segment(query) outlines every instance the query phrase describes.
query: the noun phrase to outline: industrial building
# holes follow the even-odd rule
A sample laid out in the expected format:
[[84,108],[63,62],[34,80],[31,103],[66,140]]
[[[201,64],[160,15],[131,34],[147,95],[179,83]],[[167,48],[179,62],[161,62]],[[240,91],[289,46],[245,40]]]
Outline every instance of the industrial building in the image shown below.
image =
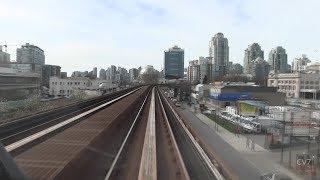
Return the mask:
[[15,100],[24,99],[28,97],[33,94],[37,93],[40,87],[40,78],[39,74],[35,73],[22,72],[18,72],[16,69],[0,67],[0,99],[3,100]]
[[50,77],[49,90],[49,94],[52,96],[65,96],[67,97],[78,91],[83,91],[87,90],[92,91],[99,91],[101,90],[99,86],[102,84],[104,85],[104,90],[111,90],[118,87],[117,85],[108,80],[98,79],[92,79],[85,77],[76,77],[66,78],[54,77]]
[[215,85],[211,86],[209,90],[209,97],[215,101],[220,101],[220,104],[225,106],[235,102],[235,101],[242,100],[257,100],[265,102],[269,105],[284,105],[285,103],[285,94],[283,93],[277,92],[277,88],[271,87],[263,87],[252,84],[246,83],[228,83],[230,84],[225,84]]

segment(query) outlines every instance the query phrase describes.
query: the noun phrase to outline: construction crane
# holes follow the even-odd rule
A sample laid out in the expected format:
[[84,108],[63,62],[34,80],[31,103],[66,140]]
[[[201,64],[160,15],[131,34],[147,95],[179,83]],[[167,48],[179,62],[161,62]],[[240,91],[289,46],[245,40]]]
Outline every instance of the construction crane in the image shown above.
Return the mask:
[[17,44],[7,44],[6,41],[4,45],[1,45],[4,47],[4,51],[7,52],[7,47],[10,46],[20,46]]

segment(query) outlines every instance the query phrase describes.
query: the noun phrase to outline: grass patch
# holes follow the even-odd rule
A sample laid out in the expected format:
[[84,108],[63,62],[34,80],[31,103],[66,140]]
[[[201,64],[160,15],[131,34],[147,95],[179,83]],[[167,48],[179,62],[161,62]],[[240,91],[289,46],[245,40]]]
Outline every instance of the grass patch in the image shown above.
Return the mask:
[[235,127],[235,125],[228,121],[223,119],[224,118],[220,118],[219,116],[212,114],[205,114],[208,118],[220,125],[220,126],[233,133],[234,133]]

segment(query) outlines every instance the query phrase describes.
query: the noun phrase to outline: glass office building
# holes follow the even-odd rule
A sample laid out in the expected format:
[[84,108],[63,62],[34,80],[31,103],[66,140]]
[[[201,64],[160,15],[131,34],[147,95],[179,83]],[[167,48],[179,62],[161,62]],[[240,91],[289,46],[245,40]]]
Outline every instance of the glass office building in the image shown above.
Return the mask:
[[166,79],[176,79],[183,78],[184,72],[184,50],[178,47],[179,46],[175,46],[166,51],[165,50],[164,65],[164,75]]

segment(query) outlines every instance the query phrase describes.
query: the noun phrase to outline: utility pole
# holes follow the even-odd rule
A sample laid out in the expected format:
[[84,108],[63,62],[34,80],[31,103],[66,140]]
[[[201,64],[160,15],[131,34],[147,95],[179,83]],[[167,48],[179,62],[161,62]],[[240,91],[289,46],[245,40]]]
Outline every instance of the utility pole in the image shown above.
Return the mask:
[[285,111],[283,111],[283,119],[282,126],[283,124],[282,130],[281,145],[281,150],[280,163],[283,163],[283,158],[284,150],[284,146],[283,145],[284,141],[285,127]]
[[309,123],[308,128],[309,126],[308,138],[308,142],[307,149],[308,155],[310,152],[310,137],[311,129],[310,131],[311,125],[311,113],[312,113],[310,110],[309,119]]
[[289,141],[289,162],[288,160],[289,168],[293,167],[291,165],[291,161],[292,149],[291,145],[293,134],[293,124],[294,126],[293,121],[293,113],[294,112],[290,111],[291,128],[290,132]]
[[317,127],[319,128],[318,132],[317,145],[317,164],[319,168],[320,162],[320,146],[319,148],[320,144],[320,127],[318,121],[317,123]]

